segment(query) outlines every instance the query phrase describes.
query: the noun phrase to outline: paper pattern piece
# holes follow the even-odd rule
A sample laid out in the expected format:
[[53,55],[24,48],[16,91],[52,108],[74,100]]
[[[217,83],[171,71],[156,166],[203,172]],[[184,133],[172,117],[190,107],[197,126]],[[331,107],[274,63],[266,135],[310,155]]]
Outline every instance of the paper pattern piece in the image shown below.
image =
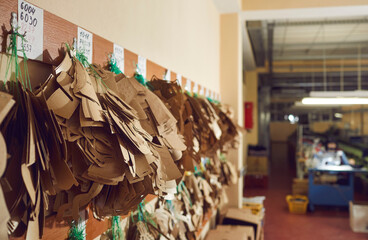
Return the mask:
[[113,51],[116,62],[117,67],[124,73],[124,48],[119,45],[114,43],[114,47]]
[[78,26],[78,30],[77,47],[78,51],[84,54],[87,58],[89,63],[92,63],[93,45],[93,34],[79,27]]
[[[43,59],[43,10],[23,0],[18,0],[18,25],[19,29],[18,32],[23,35],[26,32],[25,40],[23,43],[24,48],[27,58],[34,59],[42,61]],[[18,36],[18,49],[22,49],[22,41]],[[18,52],[18,56],[23,56],[23,52]]]

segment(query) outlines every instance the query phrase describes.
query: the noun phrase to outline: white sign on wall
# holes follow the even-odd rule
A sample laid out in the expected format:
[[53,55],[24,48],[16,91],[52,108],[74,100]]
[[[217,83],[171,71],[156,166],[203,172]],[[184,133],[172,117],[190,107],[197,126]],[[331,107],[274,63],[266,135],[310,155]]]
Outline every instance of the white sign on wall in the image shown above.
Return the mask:
[[143,56],[138,56],[138,64],[137,69],[138,73],[144,77],[146,80],[146,58],[142,57]]
[[182,76],[179,74],[177,74],[177,81],[180,86],[182,85]]
[[195,81],[193,89],[193,93],[197,93],[198,95],[198,85]]
[[206,98],[209,98],[210,96],[210,91],[207,87],[206,89],[206,93],[205,94]]
[[79,52],[84,54],[87,58],[89,63],[92,63],[93,42],[93,34],[79,27],[78,28],[77,49]]
[[171,72],[168,68],[165,74],[164,79],[165,80],[169,82],[171,81]]
[[185,90],[189,92],[191,91],[191,80],[189,79],[187,79],[186,86],[185,85]]
[[205,96],[204,89],[204,87],[202,86],[199,92],[200,97],[201,96]]
[[117,67],[122,71],[120,72],[124,72],[124,48],[119,45],[114,43],[114,47],[113,51],[116,62]]
[[[23,34],[25,33],[25,40],[23,44],[26,55],[29,59],[43,60],[43,10],[23,0],[18,0],[18,33]],[[22,49],[22,40],[18,37],[17,46],[18,50]],[[18,56],[23,56],[23,52],[18,52]]]

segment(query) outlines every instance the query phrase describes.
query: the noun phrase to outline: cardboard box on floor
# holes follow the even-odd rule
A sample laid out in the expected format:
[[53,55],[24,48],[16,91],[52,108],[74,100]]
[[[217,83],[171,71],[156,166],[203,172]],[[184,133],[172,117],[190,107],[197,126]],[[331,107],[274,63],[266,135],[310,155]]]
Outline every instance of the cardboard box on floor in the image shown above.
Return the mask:
[[368,232],[368,202],[354,202],[350,201],[349,204],[350,222],[350,226],[353,232],[357,232],[366,233]]
[[210,230],[205,239],[208,240],[232,240],[236,239],[243,240],[254,240],[254,232],[253,227],[247,226],[238,226],[222,225],[218,225],[216,229],[214,230]]
[[[248,226],[230,225],[218,225],[216,229],[216,230],[221,231],[227,232],[230,234],[239,232],[246,233],[247,237],[248,238],[243,238],[249,240],[254,240],[254,231],[253,227]],[[233,237],[232,239],[234,239]]]
[[248,156],[247,161],[247,174],[253,174],[268,175],[268,158],[264,156]]
[[308,196],[309,184],[309,183],[308,179],[299,179],[295,178],[293,179],[292,190],[292,194],[295,195],[303,195]]
[[234,225],[245,226],[249,226],[253,227],[254,231],[254,239],[257,240],[262,240],[263,238],[263,232],[262,227],[263,229],[263,224],[264,214],[256,215],[252,214],[251,210],[247,209],[229,208],[223,221],[223,225]]

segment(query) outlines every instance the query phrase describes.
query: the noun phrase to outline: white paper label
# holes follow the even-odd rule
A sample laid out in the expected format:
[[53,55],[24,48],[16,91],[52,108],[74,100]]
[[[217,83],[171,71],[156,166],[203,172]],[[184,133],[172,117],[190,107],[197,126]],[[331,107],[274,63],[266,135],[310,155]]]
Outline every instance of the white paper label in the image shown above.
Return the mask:
[[199,93],[200,96],[204,96],[204,87],[202,86]]
[[164,79],[165,80],[169,82],[171,81],[171,72],[168,68],[165,74]]
[[138,56],[138,63],[137,70],[139,74],[141,74],[146,80],[146,58],[142,57],[143,56]]
[[194,82],[193,93],[197,93],[198,95],[198,85],[199,84],[195,83]]
[[84,54],[87,58],[89,63],[92,63],[93,42],[93,37],[92,33],[89,32],[79,27],[78,26],[78,31],[77,48],[79,52]]
[[114,43],[114,49],[113,51],[116,62],[117,67],[119,68],[121,72],[124,72],[124,48],[119,45]]
[[189,79],[187,79],[186,86],[185,85],[185,90],[189,92],[191,91],[191,80]]
[[[23,0],[18,0],[18,33],[23,35],[25,32],[25,40],[23,44],[26,55],[29,59],[43,60],[43,10]],[[18,45],[17,43],[18,50],[22,49],[22,40],[18,37]],[[23,56],[23,52],[18,52],[18,56]]]
[[177,74],[177,82],[181,87],[182,83],[182,76],[179,74]]

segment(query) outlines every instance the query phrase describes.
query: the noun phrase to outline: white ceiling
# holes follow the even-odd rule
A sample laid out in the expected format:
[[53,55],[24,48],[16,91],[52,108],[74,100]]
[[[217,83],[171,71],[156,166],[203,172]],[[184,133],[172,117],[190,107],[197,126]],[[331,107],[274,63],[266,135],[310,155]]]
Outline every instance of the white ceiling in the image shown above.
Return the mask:
[[[313,20],[325,18],[346,18],[363,17],[368,15],[368,5],[361,6],[328,7],[318,8],[283,9],[275,10],[265,10],[243,11],[240,14],[243,22],[255,20],[268,21],[292,21],[304,19],[308,19]],[[341,41],[340,37],[337,36],[333,37],[333,34],[340,34],[344,33],[343,37],[348,36],[349,41],[353,39],[356,40],[364,41],[368,39],[366,36],[367,26],[364,24],[358,26],[352,38],[346,33],[351,29],[350,26],[341,27],[349,30],[341,31],[333,28],[325,29],[325,41],[327,44],[327,39],[334,41]],[[292,44],[294,40],[299,42],[304,41],[309,43],[313,42],[313,37],[316,37],[316,32],[317,30],[314,25],[311,29],[305,28],[300,31],[292,29],[289,29],[291,39],[285,38],[286,43]],[[249,46],[249,39],[245,31],[243,31],[243,44],[244,66],[245,69],[250,70],[255,69],[255,62],[253,54]],[[275,31],[274,36],[279,46],[284,44],[284,29],[280,28]],[[328,47],[335,49],[337,45],[324,44]],[[300,48],[299,56],[301,59],[304,55],[304,53]],[[275,56],[280,55],[281,51],[282,50],[278,49],[279,53],[275,52]],[[321,42],[322,35],[315,40]],[[315,52],[310,52],[310,54],[318,54]],[[340,48],[344,46],[344,44],[340,44]],[[294,47],[289,45],[288,47],[291,49]],[[267,39],[264,43],[267,44]],[[334,31],[335,29],[335,33],[331,33]]]
[[239,12],[241,9],[241,2],[238,0],[213,0],[214,3],[217,9],[220,14],[231,13]]
[[357,19],[339,20],[335,22],[327,19],[314,20],[313,22],[305,21],[302,22],[285,20],[281,21],[277,21],[274,29],[273,42],[273,55],[274,59],[285,59],[293,57],[295,59],[306,57],[306,58],[311,57],[320,56],[328,58],[339,58],[345,56],[348,58],[352,58],[360,52],[362,54],[367,52],[366,50],[368,46],[368,20],[364,18]]

